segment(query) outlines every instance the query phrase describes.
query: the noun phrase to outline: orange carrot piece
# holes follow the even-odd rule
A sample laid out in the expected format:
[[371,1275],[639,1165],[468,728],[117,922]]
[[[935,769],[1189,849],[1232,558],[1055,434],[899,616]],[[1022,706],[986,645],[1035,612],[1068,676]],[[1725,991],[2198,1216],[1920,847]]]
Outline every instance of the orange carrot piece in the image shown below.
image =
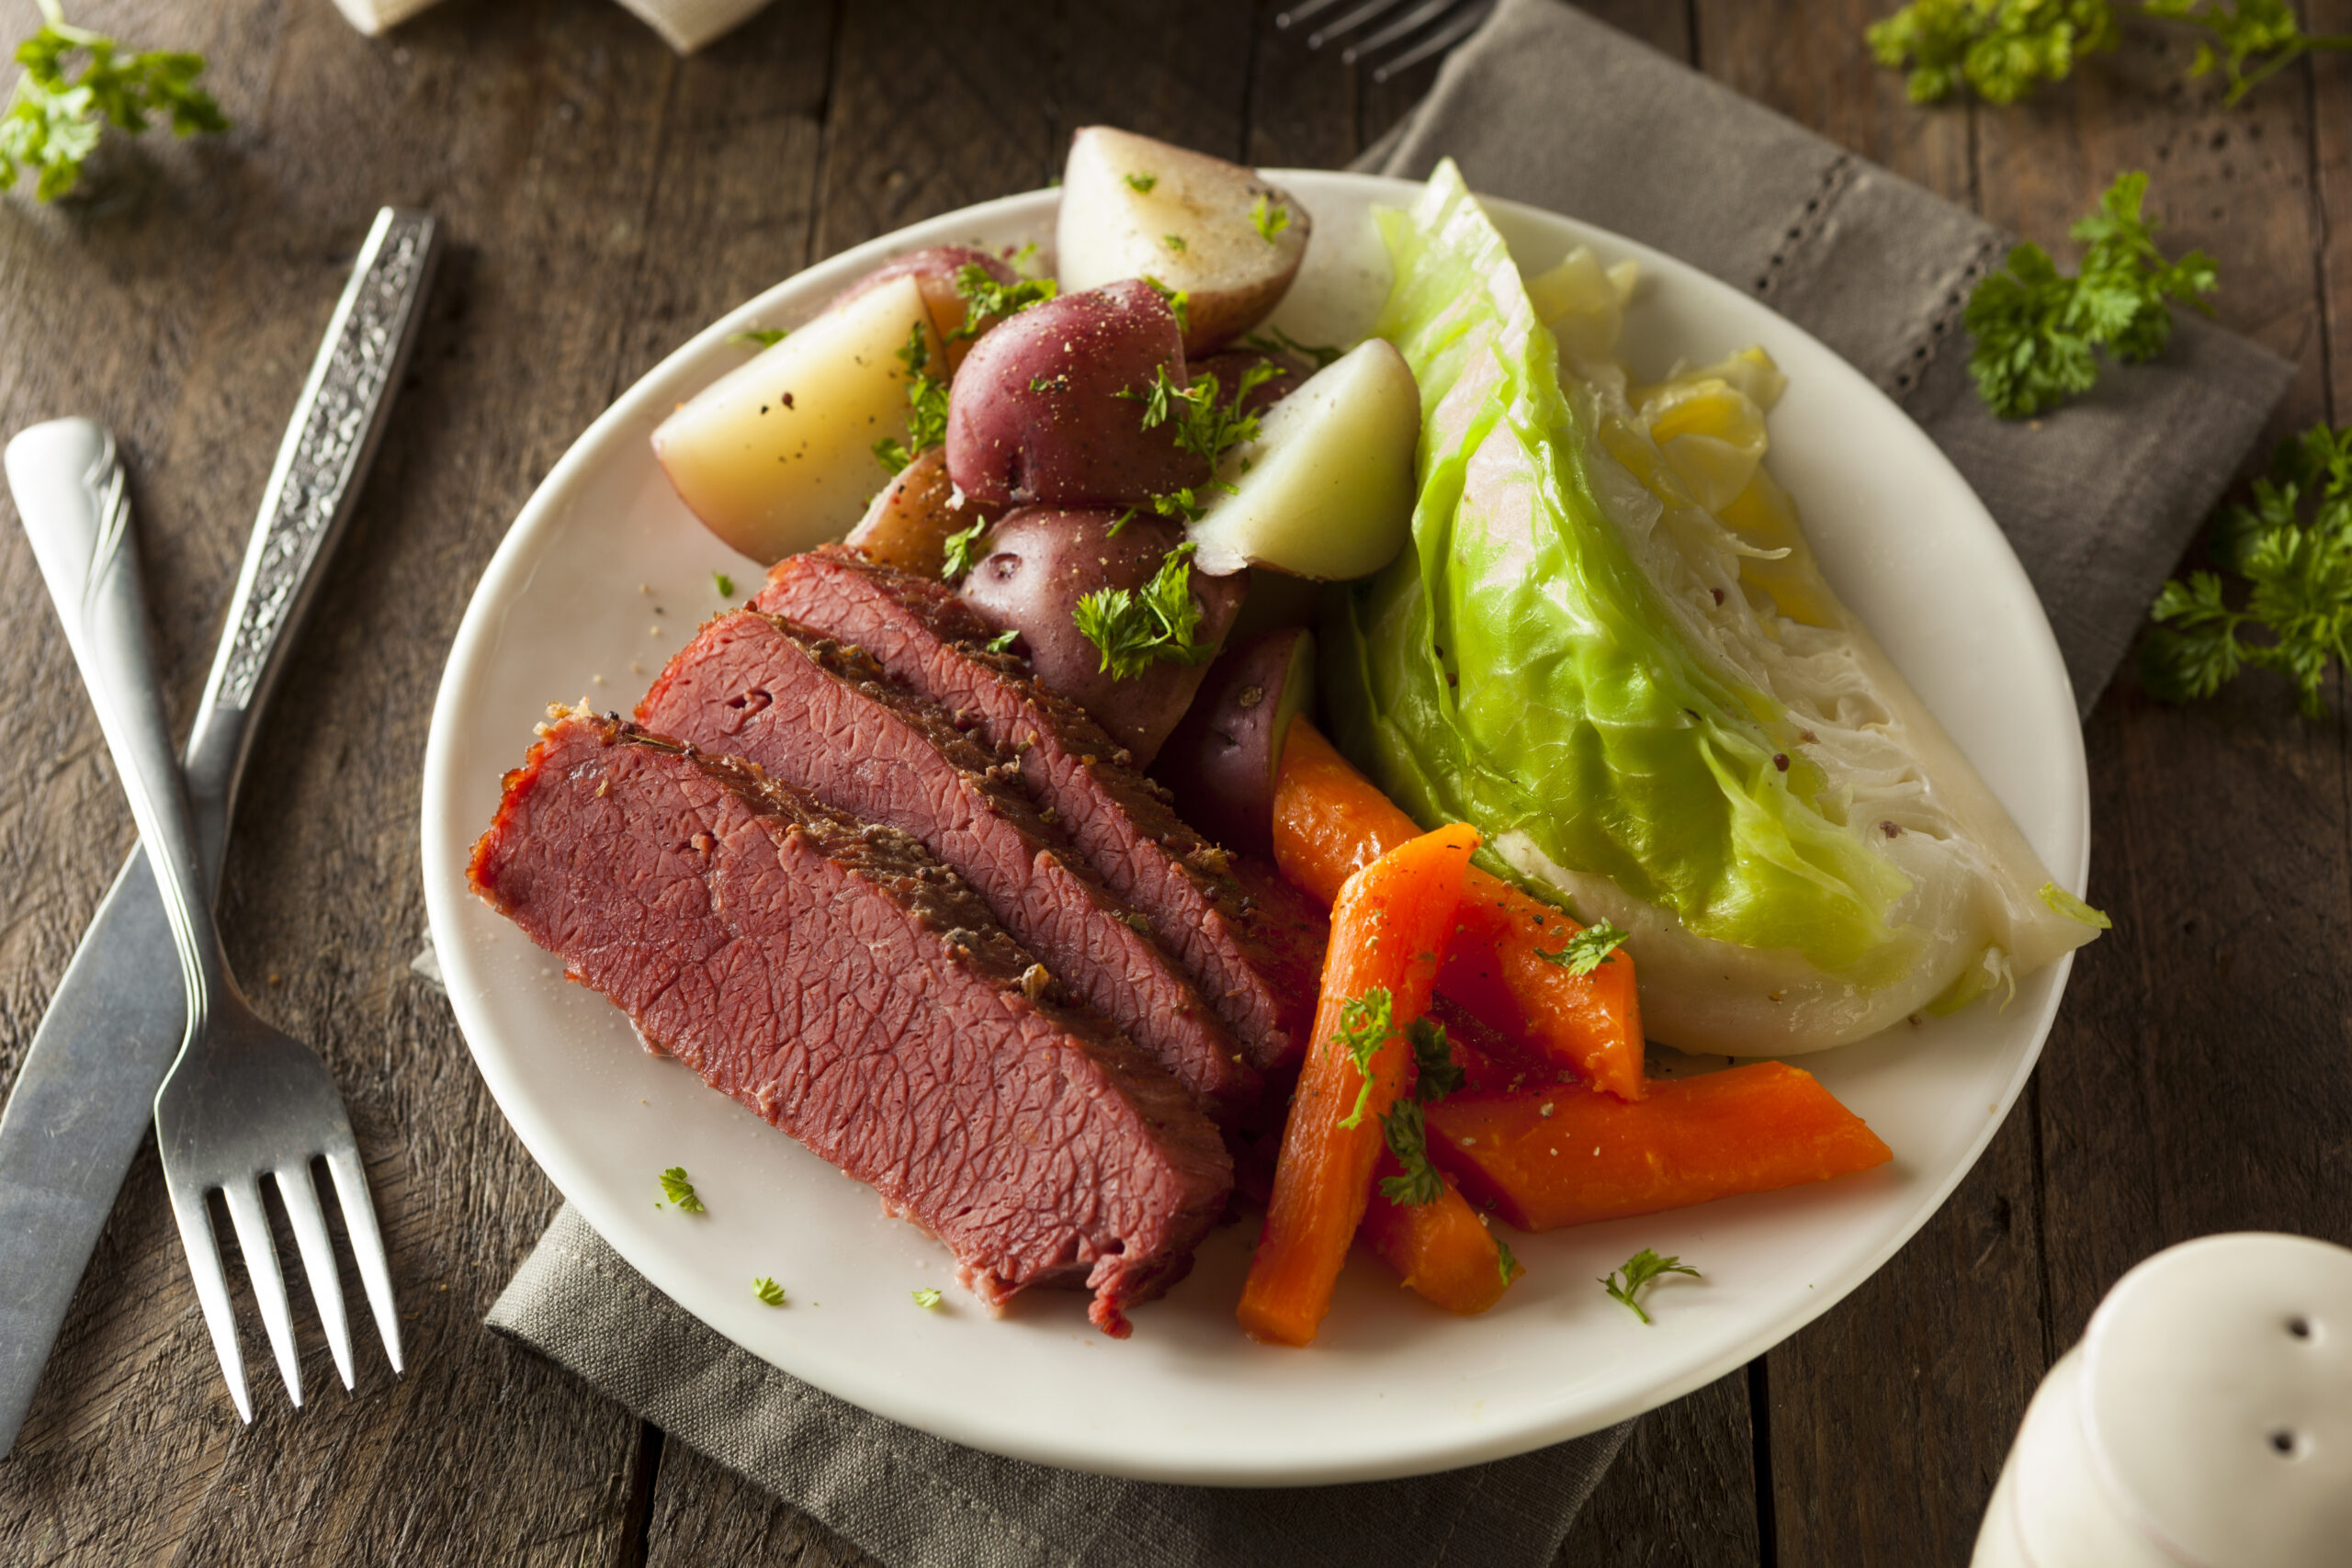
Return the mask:
[[1721,1198],[1820,1181],[1870,1168],[1892,1159],[1888,1146],[1807,1072],[1776,1062],[1758,1062],[1696,1077],[1652,1082],[1647,1099],[1634,1104],[1584,1088],[1525,1089],[1499,1094],[1455,1093],[1424,1109],[1431,1161],[1459,1181],[1467,1198],[1520,1228],[1535,1231],[1669,1210]]
[[[1333,1286],[1365,1209],[1375,1160],[1385,1144],[1381,1118],[1409,1088],[1414,1060],[1403,1029],[1425,1011],[1457,919],[1464,867],[1478,840],[1475,829],[1455,824],[1407,840],[1372,862],[1339,888],[1312,1040],[1285,1126],[1269,1211],[1237,1314],[1245,1330],[1260,1339],[1292,1345],[1310,1343],[1329,1306]],[[1375,990],[1386,993],[1389,1030],[1369,1055],[1369,1075],[1360,1071],[1342,1037],[1363,1021],[1363,999]]]
[[[1540,954],[1558,951],[1582,928],[1558,910],[1475,866],[1466,878],[1461,926],[1438,988],[1489,1028],[1625,1100],[1641,1100],[1645,1091],[1644,1043],[1633,958],[1621,948],[1589,975],[1578,976]],[[1277,866],[1296,885],[1328,902],[1351,873],[1418,833],[1415,824],[1301,716],[1288,731],[1277,781],[1273,836]]]
[[[1374,1186],[1359,1233],[1379,1258],[1399,1275],[1402,1283],[1435,1304],[1462,1316],[1481,1314],[1500,1299],[1508,1285],[1498,1241],[1449,1178],[1440,1198],[1426,1204],[1396,1203]],[[1399,1177],[1403,1170],[1393,1154],[1383,1150],[1377,1168],[1378,1178]]]

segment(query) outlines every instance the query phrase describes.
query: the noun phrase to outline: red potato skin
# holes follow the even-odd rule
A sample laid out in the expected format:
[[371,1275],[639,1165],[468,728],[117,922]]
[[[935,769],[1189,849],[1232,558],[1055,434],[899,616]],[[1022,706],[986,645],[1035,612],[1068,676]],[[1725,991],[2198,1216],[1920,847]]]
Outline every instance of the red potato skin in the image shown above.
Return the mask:
[[843,541],[877,562],[928,578],[940,578],[944,569],[945,537],[975,525],[994,522],[998,512],[968,502],[956,507],[940,447],[925,449],[877,492],[866,513]]
[[1175,446],[1175,421],[1144,430],[1142,401],[1121,394],[1148,389],[1164,367],[1178,385],[1188,385],[1180,333],[1167,303],[1147,283],[1128,280],[1036,305],[986,333],[964,361],[952,381],[946,446],[948,472],[967,498],[993,506],[1125,507],[1182,489],[1197,489],[1211,477],[1205,460]]
[[[1159,661],[1129,679],[1116,681],[1101,670],[1102,651],[1078,630],[1072,615],[1080,597],[1098,589],[1140,589],[1156,575],[1166,557],[1184,537],[1180,525],[1156,516],[1133,516],[1113,535],[1110,531],[1121,513],[1110,510],[1034,507],[1004,516],[983,538],[986,549],[962,584],[961,596],[993,629],[1020,631],[1018,650],[1027,655],[1037,681],[1081,706],[1131,753],[1135,767],[1147,765],[1192,702],[1208,667]],[[1216,579],[1195,571],[1192,580],[1194,599],[1204,613],[1194,636],[1202,645],[1216,647],[1231,623],[1247,586],[1241,575]]]
[[1273,855],[1272,829],[1276,770],[1288,717],[1299,705],[1291,682],[1311,682],[1312,636],[1302,627],[1272,631],[1230,647],[1210,666],[1188,709],[1166,739],[1152,773],[1172,793],[1179,816],[1223,847],[1271,861]]
[[957,335],[965,321],[967,303],[955,286],[956,276],[965,265],[980,265],[997,283],[1008,286],[1019,280],[1012,266],[984,250],[963,246],[940,246],[922,249],[895,258],[857,280],[826,304],[827,313],[898,276],[913,275],[934,328],[945,348],[948,370],[952,373],[977,341],[978,333],[967,337]]

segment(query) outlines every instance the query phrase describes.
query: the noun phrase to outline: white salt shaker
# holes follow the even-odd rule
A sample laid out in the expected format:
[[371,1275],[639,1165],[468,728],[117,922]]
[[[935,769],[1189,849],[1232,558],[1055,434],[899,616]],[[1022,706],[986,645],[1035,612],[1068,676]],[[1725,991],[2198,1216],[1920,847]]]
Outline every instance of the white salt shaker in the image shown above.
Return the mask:
[[2030,1404],[1980,1529],[1972,1568],[2345,1568],[2352,1563],[2352,1249],[2286,1235],[2234,1234],[2205,1237],[2166,1249],[2125,1274],[2095,1313],[2084,1339],[2053,1366]]

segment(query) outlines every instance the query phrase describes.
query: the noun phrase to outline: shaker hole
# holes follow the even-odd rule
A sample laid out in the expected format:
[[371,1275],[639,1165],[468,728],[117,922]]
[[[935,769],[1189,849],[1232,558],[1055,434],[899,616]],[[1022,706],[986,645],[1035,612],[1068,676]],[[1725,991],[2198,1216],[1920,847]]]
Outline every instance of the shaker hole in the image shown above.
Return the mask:
[[2286,1325],[2288,1331],[2291,1337],[2300,1340],[2309,1340],[2312,1336],[2312,1326],[2308,1318],[2299,1315],[2289,1319]]
[[2281,1428],[2272,1432],[2268,1438],[2269,1446],[2281,1456],[2291,1457],[2295,1454],[2298,1445],[2296,1434],[2289,1429]]

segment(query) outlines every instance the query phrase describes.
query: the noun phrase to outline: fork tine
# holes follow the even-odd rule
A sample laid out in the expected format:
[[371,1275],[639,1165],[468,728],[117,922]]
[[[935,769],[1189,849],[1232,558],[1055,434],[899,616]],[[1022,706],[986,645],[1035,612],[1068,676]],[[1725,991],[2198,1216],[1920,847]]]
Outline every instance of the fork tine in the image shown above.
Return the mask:
[[1420,4],[1372,34],[1344,49],[1341,55],[1342,63],[1352,65],[1359,60],[1382,50],[1419,29],[1453,8],[1458,0],[1423,0]]
[[1360,4],[1339,18],[1319,28],[1308,36],[1307,47],[1310,51],[1318,50],[1328,42],[1377,19],[1402,4],[1405,0],[1363,0]]
[[1429,58],[1450,49],[1482,23],[1493,8],[1491,4],[1468,6],[1453,19],[1435,30],[1409,50],[1380,64],[1373,73],[1374,84],[1381,84]]
[[279,1166],[274,1175],[290,1221],[311,1291],[339,1374],[346,1391],[355,1383],[349,1327],[337,1265],[310,1162],[305,1160]]
[[221,1190],[243,1255],[246,1270],[261,1312],[270,1344],[292,1404],[299,1408],[302,1404],[297,1346],[285,1282],[255,1176],[244,1176],[224,1183]]
[[336,1188],[357,1268],[393,1371],[397,1375],[404,1370],[396,1308],[384,1246],[379,1227],[366,1176],[346,1122],[340,1137],[324,1154]]
[[1285,31],[1313,17],[1340,1],[1337,0],[1300,0],[1300,3],[1290,6],[1276,15],[1274,24],[1277,29]]
[[222,1372],[242,1421],[249,1426],[254,1418],[226,1278],[203,1189],[190,1191],[184,1183],[171,1178],[166,1162],[167,1190],[183,1243],[193,1282]]

